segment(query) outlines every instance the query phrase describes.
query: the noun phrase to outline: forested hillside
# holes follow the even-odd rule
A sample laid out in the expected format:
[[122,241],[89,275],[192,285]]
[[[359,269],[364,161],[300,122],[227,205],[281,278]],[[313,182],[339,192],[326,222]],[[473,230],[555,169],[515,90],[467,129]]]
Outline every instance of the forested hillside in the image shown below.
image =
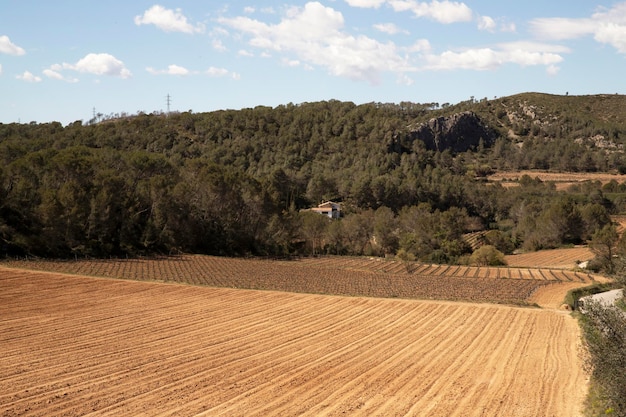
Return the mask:
[[[555,186],[526,176],[515,189],[485,182],[484,176],[497,170],[539,169],[563,171],[625,172],[626,97],[608,95],[583,97],[526,94],[490,100],[470,100],[454,105],[433,103],[363,104],[334,101],[200,113],[116,115],[63,126],[59,123],[0,124],[0,251],[1,255],[76,256],[112,256],[187,252],[236,255],[281,255],[321,253],[371,255],[396,254],[431,262],[458,262],[472,253],[465,233],[483,231],[480,239],[506,253],[518,248],[535,249],[584,242],[609,221],[609,214],[624,210],[626,184],[587,183],[565,192],[555,192]],[[327,199],[342,203],[342,218],[334,221],[305,210]]]

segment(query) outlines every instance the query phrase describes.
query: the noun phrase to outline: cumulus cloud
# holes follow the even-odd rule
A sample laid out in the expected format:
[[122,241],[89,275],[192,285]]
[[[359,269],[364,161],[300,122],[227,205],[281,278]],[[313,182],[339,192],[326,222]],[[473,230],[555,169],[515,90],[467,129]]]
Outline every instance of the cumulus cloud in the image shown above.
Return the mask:
[[[392,42],[385,42],[363,35],[354,35],[348,32],[342,12],[313,0],[302,7],[287,8],[279,22],[269,23],[246,16],[218,18],[218,22],[232,32],[231,37],[246,40],[248,48],[240,51],[238,55],[251,56],[250,49],[259,49],[257,56],[275,56],[282,65],[309,69],[321,68],[336,76],[378,84],[386,73],[395,75],[398,83],[409,85],[414,82],[409,76],[420,71],[475,70],[479,71],[496,70],[506,65],[544,67],[548,74],[556,74],[565,54],[572,52],[566,47],[548,42],[512,42],[479,47],[469,47],[437,52],[427,39],[417,39],[411,44],[401,46]],[[437,16],[440,22],[467,20],[478,22],[482,29],[493,31],[511,28],[489,17],[475,15],[462,3],[446,1],[419,2],[412,0],[345,0],[354,7],[379,7],[385,4],[398,10],[421,11],[421,15]],[[391,34],[399,33],[400,29],[391,23],[374,25],[378,31]]]
[[229,77],[235,80],[239,80],[241,75],[235,72],[232,72],[224,68],[220,68],[211,66],[209,69],[205,71],[205,74],[211,77]]
[[501,44],[493,48],[471,48],[460,51],[447,51],[439,55],[431,54],[425,56],[427,63],[424,68],[434,70],[451,70],[456,69],[479,70],[493,70],[507,64],[515,64],[523,67],[528,66],[543,66],[554,69],[555,65],[563,61],[563,57],[558,53],[567,52],[565,48],[558,46],[535,43],[518,42]]
[[23,72],[25,73],[16,76],[17,79],[27,82],[34,83],[38,83],[42,81],[41,77],[35,75],[28,71]]
[[401,33],[407,34],[408,32],[399,28],[395,24],[391,23],[380,23],[382,24],[377,24],[373,25],[374,29],[378,30],[378,31],[392,35],[396,34]]
[[65,63],[61,64],[55,64],[44,71],[44,75],[50,78],[72,82],[77,82],[77,79],[64,76],[62,71],[70,70],[82,73],[86,73],[96,75],[101,75],[112,76],[126,79],[132,76],[131,72],[125,67],[124,63],[108,53],[90,53],[74,64]]
[[223,44],[222,40],[218,39],[213,39],[211,43],[212,46],[216,51],[223,52],[227,50],[226,46]]
[[63,65],[55,64],[50,68],[43,70],[43,74],[49,78],[56,80],[63,81],[71,83],[75,83],[79,81],[77,78],[71,77],[67,77],[59,72],[63,70]]
[[496,22],[493,18],[486,16],[480,16],[478,20],[478,28],[481,30],[485,30],[490,32],[494,32],[497,26]]
[[124,66],[123,62],[111,55],[106,53],[90,53],[73,65],[69,64],[63,64],[64,68],[71,69],[79,72],[97,75],[102,75],[113,76],[123,78],[127,78],[131,77],[131,72]]
[[8,54],[9,55],[14,55],[18,56],[23,55],[26,53],[24,49],[16,45],[12,42],[8,36],[2,35],[0,38],[0,53]]
[[143,14],[135,17],[134,22],[137,26],[151,24],[166,32],[181,32],[191,34],[204,32],[204,27],[201,23],[195,26],[188,22],[187,17],[183,15],[181,9],[171,10],[173,9],[167,9],[160,5],[153,5],[150,9],[146,10]]
[[548,75],[553,76],[557,75],[561,68],[555,65],[551,65],[546,68],[546,71]]
[[330,7],[325,6],[318,2],[309,2],[302,8],[290,8],[278,24],[269,24],[246,17],[222,18],[218,22],[249,36],[249,45],[266,51],[274,51],[284,55],[294,55],[287,58],[298,60],[308,65],[326,68],[331,74],[344,77],[378,83],[383,72],[402,72],[410,69],[406,59],[393,43],[383,43],[365,36],[353,36],[344,31],[344,18],[340,12]]
[[353,7],[368,8],[378,8],[386,2],[386,0],[346,0],[346,3]]
[[586,36],[592,36],[598,43],[607,44],[613,47],[620,53],[626,54],[626,2],[622,2],[609,9],[603,8],[590,16],[585,18],[563,18],[559,17],[551,18],[538,18],[531,21],[530,26],[532,32],[537,38],[552,40],[565,40],[574,39]]
[[393,9],[398,12],[409,11],[419,18],[423,17],[432,19],[440,23],[448,24],[451,23],[472,21],[474,17],[472,10],[464,3],[445,0],[441,1],[434,0],[430,2],[421,2],[413,0],[388,0],[388,2]]
[[174,64],[170,64],[167,69],[163,70],[157,70],[151,67],[147,67],[146,70],[150,73],[154,75],[170,75],[185,76],[190,74],[190,71],[183,67]]
[[410,52],[430,52],[432,48],[430,42],[426,39],[417,39],[407,50]]
[[461,2],[457,2],[446,0],[441,1],[433,0],[429,2],[425,2],[414,0],[345,0],[351,7],[368,8],[378,8],[385,4],[389,5],[395,12],[403,12],[407,11],[412,12],[417,18],[429,18],[437,21],[441,23],[449,23],[471,21],[473,18],[473,12],[467,5]]

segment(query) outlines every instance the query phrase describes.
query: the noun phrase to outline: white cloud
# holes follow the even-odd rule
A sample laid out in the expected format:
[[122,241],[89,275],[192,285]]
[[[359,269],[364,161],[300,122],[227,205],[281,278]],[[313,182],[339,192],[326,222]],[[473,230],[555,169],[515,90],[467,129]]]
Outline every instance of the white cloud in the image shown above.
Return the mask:
[[201,23],[195,26],[189,23],[187,19],[182,13],[181,9],[171,10],[172,9],[167,9],[160,5],[155,5],[145,11],[143,15],[134,17],[134,23],[137,25],[145,25],[152,24],[166,32],[181,32],[191,34],[204,32],[204,27]]
[[62,74],[58,72],[51,69],[45,69],[43,72],[43,74],[50,78],[58,80],[64,80],[64,78]]
[[205,70],[205,74],[211,77],[231,77],[232,79],[239,80],[240,78],[240,74],[233,72],[230,71],[224,68],[220,68],[211,66],[206,72]]
[[378,30],[378,31],[392,35],[400,33],[408,34],[407,30],[403,30],[396,26],[395,24],[391,23],[380,23],[382,24],[377,24],[373,25],[374,29]]
[[530,27],[535,36],[539,38],[551,40],[565,40],[574,39],[586,36],[592,36],[597,42],[610,45],[616,49],[620,53],[626,54],[626,2],[622,2],[609,9],[602,9],[591,16],[586,18],[539,18],[535,19],[530,22]]
[[331,74],[354,79],[367,80],[373,83],[379,83],[382,72],[403,72],[410,69],[405,57],[401,56],[397,47],[392,43],[383,43],[365,36],[352,36],[344,31],[344,19],[341,13],[318,2],[309,2],[302,8],[290,8],[278,24],[269,24],[246,17],[222,18],[219,22],[250,36],[249,44],[253,47],[263,49],[265,53],[270,50],[286,55],[288,59],[297,59],[304,64],[326,68]]
[[397,79],[397,83],[401,85],[410,86],[414,84],[414,80],[405,74],[400,74]]
[[523,50],[531,52],[550,53],[560,54],[563,53],[570,53],[571,49],[567,47],[562,45],[539,42],[525,41],[519,41],[515,42],[502,43],[498,44],[498,48],[509,51],[516,50]]
[[252,57],[255,55],[252,52],[245,50],[242,49],[238,51],[238,55],[246,57]]
[[223,52],[227,50],[227,48],[220,39],[213,39],[211,43],[212,46],[216,51]]
[[64,81],[71,83],[76,83],[79,81],[77,78],[73,78],[62,76],[64,75],[59,72],[63,69],[62,65],[56,64],[50,68],[43,71],[43,74],[49,78],[57,80]]
[[506,23],[502,23],[501,27],[501,31],[503,32],[507,32],[512,33],[516,32],[517,28],[516,29],[516,24],[512,22],[508,22]]
[[41,77],[35,75],[28,71],[26,71],[22,74],[15,77],[18,79],[27,82],[34,83],[38,83],[42,81]]
[[170,75],[185,76],[190,74],[190,71],[183,67],[174,64],[170,64],[167,69],[163,70],[157,70],[151,67],[145,68],[148,72],[154,75]]
[[425,68],[432,70],[452,70],[456,69],[477,70],[494,70],[506,64],[515,64],[523,67],[528,66],[546,66],[548,71],[554,71],[555,65],[563,61],[563,57],[558,53],[567,52],[567,49],[559,46],[536,43],[519,42],[517,43],[501,44],[494,48],[472,48],[461,51],[447,51],[439,55],[431,54],[425,56],[427,63]]
[[12,43],[9,37],[5,35],[0,36],[0,53],[2,53],[10,55],[14,55],[18,56],[23,55],[26,53],[24,49]]
[[388,0],[388,2],[396,12],[411,11],[417,17],[423,17],[432,19],[445,24],[470,21],[474,18],[472,10],[464,3],[458,2],[432,0],[430,3],[413,0]]
[[368,8],[378,8],[387,1],[385,0],[346,0],[346,3],[353,7]]
[[616,49],[621,53],[626,53],[626,25],[622,25],[614,23],[605,23],[598,28],[595,32],[594,39],[599,42],[604,44],[608,44],[612,46]]
[[426,39],[419,39],[415,41],[413,45],[408,48],[409,53],[410,52],[430,52],[432,48],[430,42]]
[[90,53],[80,60],[74,65],[69,66],[68,68],[73,69],[79,72],[88,73],[98,75],[105,75],[123,78],[127,78],[131,77],[131,72],[124,66],[123,62],[111,55],[106,53],[94,54],[96,53]]
[[445,24],[459,22],[465,22],[470,21],[474,18],[472,10],[464,3],[446,0],[441,1],[437,0],[432,0],[429,2],[413,0],[345,0],[351,7],[368,8],[379,8],[384,4],[388,4],[395,12],[412,12],[417,18],[429,18]]
[[546,68],[546,71],[548,75],[553,76],[557,75],[561,68],[555,65],[551,65]]
[[494,32],[497,26],[497,25],[494,19],[490,17],[486,16],[480,16],[478,22],[478,26],[479,30],[485,30],[490,32]]
[[536,37],[549,40],[564,40],[578,38],[593,33],[595,25],[591,19],[579,19],[557,18],[538,18],[531,21],[530,24],[531,31],[535,34]]
[[90,53],[74,64],[65,63],[52,65],[49,69],[44,71],[45,75],[51,78],[58,79],[63,79],[74,83],[78,80],[66,78],[62,75],[61,71],[66,70],[71,70],[83,73],[112,76],[126,79],[132,76],[131,72],[125,67],[124,63],[108,53]]
[[301,62],[298,60],[292,60],[285,58],[283,58],[282,62],[284,63],[282,64],[288,67],[297,67],[301,66]]
[[246,6],[248,7],[244,7],[244,13],[249,14],[255,13],[256,9],[255,8],[251,6]]
[[489,48],[484,48],[480,49],[471,49],[460,52],[447,51],[439,55],[430,55],[426,56],[427,64],[425,68],[432,70],[470,69],[477,70],[485,70],[494,69],[501,65],[502,63],[496,52]]

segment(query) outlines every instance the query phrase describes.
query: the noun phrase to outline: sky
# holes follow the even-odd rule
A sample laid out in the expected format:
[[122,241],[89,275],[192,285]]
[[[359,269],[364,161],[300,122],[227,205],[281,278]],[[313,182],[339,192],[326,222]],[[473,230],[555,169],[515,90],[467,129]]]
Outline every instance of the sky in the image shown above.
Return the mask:
[[578,0],[473,1],[423,0],[353,0],[283,1],[122,0],[0,0],[0,123],[87,122],[94,117],[170,111],[202,112],[329,100],[351,101],[357,104],[373,102],[457,103],[463,100],[501,97],[524,92],[577,95],[626,93],[626,1]]

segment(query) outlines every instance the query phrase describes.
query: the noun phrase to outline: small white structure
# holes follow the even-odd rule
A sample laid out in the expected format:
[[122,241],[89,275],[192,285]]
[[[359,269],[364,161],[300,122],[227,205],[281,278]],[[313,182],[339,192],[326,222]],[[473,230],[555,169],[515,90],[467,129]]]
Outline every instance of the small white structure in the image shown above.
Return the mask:
[[330,218],[334,219],[338,219],[340,216],[341,209],[339,204],[334,202],[328,201],[330,202],[325,202],[310,210],[317,213],[328,216]]

